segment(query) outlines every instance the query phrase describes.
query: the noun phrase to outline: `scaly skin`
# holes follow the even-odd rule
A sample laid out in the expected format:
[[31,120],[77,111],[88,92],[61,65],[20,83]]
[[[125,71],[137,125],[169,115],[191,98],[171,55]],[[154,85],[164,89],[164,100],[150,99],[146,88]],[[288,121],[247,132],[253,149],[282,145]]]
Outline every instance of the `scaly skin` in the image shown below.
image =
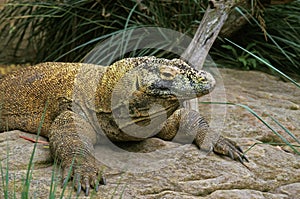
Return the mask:
[[[1,99],[0,131],[17,129],[36,134],[46,103],[48,104],[43,125],[41,131],[41,135],[49,138],[50,148],[54,156],[62,162],[63,172],[63,177],[66,178],[69,169],[72,164],[72,176],[75,180],[75,187],[78,193],[83,189],[88,196],[90,187],[98,189],[98,182],[105,184],[105,178],[101,174],[98,160],[94,156],[94,145],[102,140],[104,135],[112,141],[138,141],[154,136],[167,140],[171,140],[176,136],[175,142],[188,142],[192,138],[195,144],[200,147],[205,137],[209,132],[207,124],[198,112],[192,111],[181,107],[182,101],[202,96],[210,92],[215,87],[215,80],[210,74],[204,71],[196,71],[184,62],[178,59],[169,60],[152,57],[139,57],[121,60],[108,67],[78,63],[44,63],[28,68],[14,72],[0,79]],[[240,161],[247,160],[238,146],[232,141],[221,136],[216,143],[212,143],[213,151]],[[147,128],[150,124],[151,128]]]

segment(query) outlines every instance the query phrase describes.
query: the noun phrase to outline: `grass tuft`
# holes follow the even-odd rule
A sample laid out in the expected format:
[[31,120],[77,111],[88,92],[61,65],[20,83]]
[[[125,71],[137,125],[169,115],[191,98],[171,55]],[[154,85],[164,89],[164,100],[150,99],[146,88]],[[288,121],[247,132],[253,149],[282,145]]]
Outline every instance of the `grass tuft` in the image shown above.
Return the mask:
[[[248,18],[249,23],[233,36],[229,39],[233,42],[255,54],[285,73],[286,74],[295,76],[299,79],[300,75],[300,14],[300,1],[297,0],[290,3],[282,5],[273,5],[266,8],[265,7],[264,14],[265,27],[261,25],[260,21],[253,17]],[[254,64],[251,56],[246,57],[244,62],[238,59],[244,55],[245,55],[241,49],[220,38],[217,45],[213,46],[216,47],[211,51],[214,59],[222,66],[239,68],[249,70],[262,70],[275,74],[278,73],[262,64]],[[246,17],[252,12],[239,7],[235,9],[242,15]],[[223,46],[231,46],[237,53],[235,54],[232,49],[226,48]],[[265,29],[265,31],[261,31],[261,29]],[[251,43],[251,48],[248,48]]]
[[0,14],[0,24],[4,24],[4,28],[0,29],[0,38],[6,38],[6,44],[15,46],[15,56],[23,49],[25,36],[28,35],[26,47],[30,47],[35,49],[36,55],[34,62],[56,61],[79,61],[89,52],[93,49],[95,38],[104,38],[116,32],[130,28],[146,26],[153,26],[169,28],[192,35],[197,28],[199,21],[204,13],[204,9],[201,5],[201,1],[165,1],[161,0],[145,1],[125,1],[117,0],[112,4],[107,1],[81,1],[77,0],[63,1],[49,0],[45,2],[22,0],[24,1],[11,0],[4,8]]

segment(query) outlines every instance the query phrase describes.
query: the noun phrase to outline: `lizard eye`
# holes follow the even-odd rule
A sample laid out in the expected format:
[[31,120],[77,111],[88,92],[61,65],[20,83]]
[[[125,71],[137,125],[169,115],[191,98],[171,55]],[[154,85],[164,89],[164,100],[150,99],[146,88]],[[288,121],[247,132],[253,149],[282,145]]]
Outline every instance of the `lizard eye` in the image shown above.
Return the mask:
[[178,73],[179,73],[176,69],[168,67],[165,66],[166,67],[162,66],[164,67],[161,67],[160,72],[160,78],[163,80],[173,80]]
[[170,80],[174,78],[174,75],[170,73],[166,72],[162,72],[164,73],[161,73],[161,78],[166,80]]

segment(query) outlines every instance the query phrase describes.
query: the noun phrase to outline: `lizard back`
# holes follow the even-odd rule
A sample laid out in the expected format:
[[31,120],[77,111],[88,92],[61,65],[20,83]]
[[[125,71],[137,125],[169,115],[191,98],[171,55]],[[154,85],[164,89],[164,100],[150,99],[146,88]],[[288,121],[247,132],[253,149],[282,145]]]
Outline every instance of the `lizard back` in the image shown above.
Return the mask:
[[52,122],[61,112],[69,108],[74,90],[74,81],[78,73],[82,67],[89,68],[89,66],[97,67],[97,72],[101,75],[106,68],[90,64],[72,63],[49,62],[35,65],[36,66],[24,68],[7,75],[0,79],[0,131],[11,130],[15,129],[22,130],[27,132],[36,133],[41,120],[44,109],[48,100],[48,104],[44,121],[42,125],[41,135],[47,136],[47,132],[48,132]]

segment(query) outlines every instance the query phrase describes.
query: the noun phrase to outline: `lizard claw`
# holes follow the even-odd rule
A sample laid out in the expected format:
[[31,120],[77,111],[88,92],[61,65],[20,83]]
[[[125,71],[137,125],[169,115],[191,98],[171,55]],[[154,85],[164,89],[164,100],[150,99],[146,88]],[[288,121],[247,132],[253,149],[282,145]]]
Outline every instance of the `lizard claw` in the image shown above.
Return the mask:
[[81,191],[81,183],[79,181],[77,188],[76,196],[77,195],[78,197]]
[[76,164],[77,161],[74,161],[74,166],[73,164],[72,169],[70,177],[68,179],[68,175],[70,171],[71,166],[68,164],[68,166],[64,166],[63,169],[63,179],[62,187],[66,186],[67,185],[69,180],[72,179],[74,180],[74,187],[76,190],[76,195],[79,196],[82,190],[84,191],[85,195],[85,196],[89,196],[90,191],[91,186],[97,193],[99,189],[99,184],[101,184],[105,185],[106,181],[104,176],[100,175],[101,171],[98,169],[97,164],[94,164],[94,161],[90,162],[91,161],[84,161],[86,162],[81,161],[80,160],[81,164]]
[[98,180],[95,180],[94,183],[94,188],[97,193],[99,189],[99,184],[101,184],[96,181]]
[[84,178],[84,180],[83,180],[85,183],[85,196],[88,196],[89,194],[90,186],[89,179],[88,178]]
[[96,179],[94,179],[94,185],[93,186],[96,192],[98,192],[100,183],[102,185],[106,185],[106,178],[103,176],[102,175],[99,181]]
[[240,146],[239,146],[233,141],[227,138],[220,136],[219,140],[216,143],[213,148],[213,151],[217,154],[226,155],[224,156],[229,156],[231,159],[236,160],[240,162],[244,165],[244,161],[249,162],[248,158],[243,154],[243,151]]
[[69,181],[67,177],[65,177],[61,186],[61,188],[65,187],[67,185],[68,181]]
[[100,184],[104,185],[108,184],[106,182],[106,178],[103,176],[101,176],[100,183]]
[[76,178],[75,176],[75,186],[77,190],[76,194],[78,197],[79,193],[80,195],[81,189],[80,174],[75,174]]

